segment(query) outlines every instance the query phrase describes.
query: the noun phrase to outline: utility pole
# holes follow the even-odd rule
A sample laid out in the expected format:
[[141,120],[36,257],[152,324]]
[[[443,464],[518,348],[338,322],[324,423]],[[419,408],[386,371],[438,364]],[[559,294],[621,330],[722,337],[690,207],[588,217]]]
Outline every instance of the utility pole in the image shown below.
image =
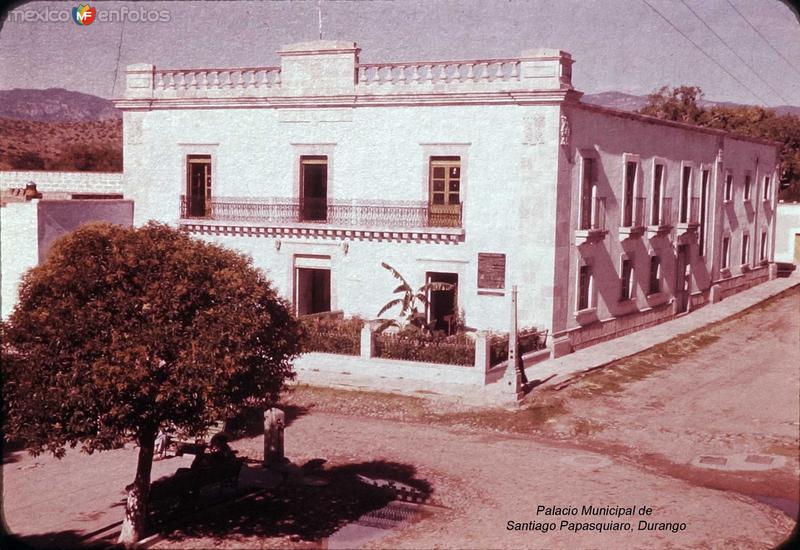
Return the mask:
[[518,294],[517,285],[513,285],[511,293],[511,320],[509,334],[508,365],[507,369],[513,369],[513,371],[507,372],[507,376],[513,376],[515,388],[514,390],[518,401],[524,396],[524,387],[527,381],[522,360],[519,354],[518,329],[518,317],[517,308]]
[[323,35],[322,30],[322,13],[321,0],[318,0],[318,22],[319,40],[322,40]]

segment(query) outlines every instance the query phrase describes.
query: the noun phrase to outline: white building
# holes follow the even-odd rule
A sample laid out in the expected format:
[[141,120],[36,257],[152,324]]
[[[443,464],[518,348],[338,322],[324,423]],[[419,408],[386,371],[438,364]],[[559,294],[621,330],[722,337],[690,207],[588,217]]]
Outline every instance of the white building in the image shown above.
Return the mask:
[[519,286],[519,325],[550,329],[558,354],[657,322],[766,279],[773,252],[776,148],[773,143],[586,105],[571,85],[572,56],[559,50],[529,50],[516,59],[378,64],[359,64],[356,43],[323,41],[283,47],[280,67],[162,70],[146,64],[128,65],[126,95],[114,102],[124,113],[124,185],[126,197],[134,199],[136,225],[153,218],[250,254],[300,313],[342,309],[346,314],[374,318],[397,284],[381,263],[391,264],[416,286],[432,280],[454,283],[454,291],[433,293],[428,316],[445,329],[460,310],[468,327],[508,331],[511,287]]

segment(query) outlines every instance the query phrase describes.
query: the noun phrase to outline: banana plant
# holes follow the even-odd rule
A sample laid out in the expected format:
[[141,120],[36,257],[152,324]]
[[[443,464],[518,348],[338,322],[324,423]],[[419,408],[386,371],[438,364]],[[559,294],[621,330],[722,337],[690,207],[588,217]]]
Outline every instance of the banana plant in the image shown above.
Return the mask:
[[431,282],[423,285],[415,290],[401,274],[391,266],[382,261],[381,266],[389,271],[400,283],[392,293],[400,295],[386,303],[377,314],[378,318],[393,307],[400,306],[400,310],[397,317],[401,319],[400,323],[393,319],[384,319],[378,330],[379,332],[390,326],[396,326],[402,328],[413,326],[431,334],[432,330],[426,319],[426,309],[429,303],[427,294],[432,291],[448,291],[454,288],[454,284],[441,282]]

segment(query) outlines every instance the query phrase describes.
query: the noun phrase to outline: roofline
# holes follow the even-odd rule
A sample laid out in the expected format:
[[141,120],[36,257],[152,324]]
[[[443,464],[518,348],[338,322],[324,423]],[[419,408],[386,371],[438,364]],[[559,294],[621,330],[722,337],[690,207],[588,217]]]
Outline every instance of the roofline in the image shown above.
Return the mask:
[[625,111],[583,102],[577,102],[570,105],[581,109],[598,112],[622,118],[626,118],[654,124],[657,124],[714,135],[726,137],[733,139],[778,147],[782,146],[783,142],[748,136],[724,130],[695,125],[683,122],[679,122],[661,119],[656,117],[635,112]]

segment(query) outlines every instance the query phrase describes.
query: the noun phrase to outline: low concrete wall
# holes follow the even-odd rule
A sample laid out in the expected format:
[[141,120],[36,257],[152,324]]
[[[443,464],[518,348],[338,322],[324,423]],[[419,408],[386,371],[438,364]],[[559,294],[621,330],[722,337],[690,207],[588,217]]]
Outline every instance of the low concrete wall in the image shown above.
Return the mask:
[[11,312],[17,300],[18,288],[23,273],[38,264],[38,200],[10,203],[0,208],[0,314],[5,320]]
[[[485,371],[471,366],[463,366],[427,363],[379,358],[374,357],[367,359],[361,357],[312,352],[303,355],[294,361],[294,365],[300,382],[304,382],[314,372],[324,372],[343,376],[343,383],[347,375],[372,378],[377,381],[381,379],[404,379],[428,382],[481,386],[485,383]],[[378,384],[375,389],[380,389]]]
[[123,192],[122,179],[122,172],[63,172],[41,171],[0,171],[0,189],[23,188],[30,181],[36,182],[38,190],[44,193],[51,192],[61,192],[119,194]]

